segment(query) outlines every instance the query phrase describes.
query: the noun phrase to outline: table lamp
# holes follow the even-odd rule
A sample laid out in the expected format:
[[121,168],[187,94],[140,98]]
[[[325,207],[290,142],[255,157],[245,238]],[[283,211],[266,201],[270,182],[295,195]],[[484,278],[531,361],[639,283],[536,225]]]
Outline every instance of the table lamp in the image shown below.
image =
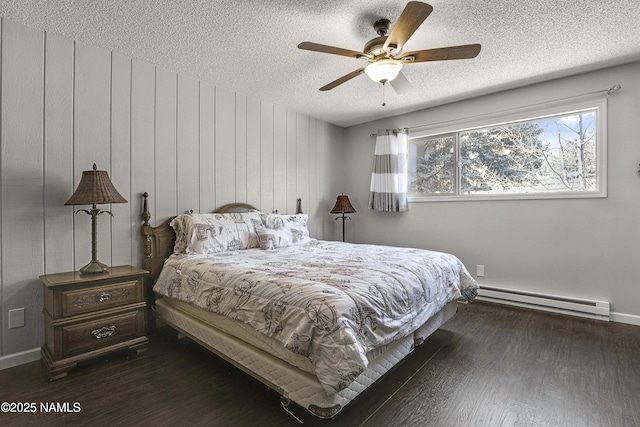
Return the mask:
[[74,213],[83,212],[91,215],[92,231],[92,259],[88,264],[80,269],[80,274],[96,274],[106,272],[108,267],[97,260],[97,216],[106,213],[112,216],[114,215],[109,211],[101,210],[95,206],[98,204],[127,203],[127,200],[120,195],[113,185],[106,171],[97,170],[96,164],[94,162],[92,171],[83,171],[80,183],[70,198],[64,205],[92,205],[92,209],[79,209]]
[[356,211],[351,204],[347,195],[342,194],[337,197],[336,204],[330,212],[336,214],[343,214],[335,219],[337,220],[341,218],[343,222],[342,225],[342,241],[345,242],[345,222],[346,218],[352,218],[344,215],[347,213],[355,213]]

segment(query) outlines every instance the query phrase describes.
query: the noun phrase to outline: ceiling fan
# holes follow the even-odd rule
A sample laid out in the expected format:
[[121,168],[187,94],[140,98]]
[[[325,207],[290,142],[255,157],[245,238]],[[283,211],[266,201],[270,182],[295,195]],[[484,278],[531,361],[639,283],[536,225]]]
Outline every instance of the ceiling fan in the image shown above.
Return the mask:
[[366,43],[362,52],[335,47],[309,42],[303,42],[298,45],[299,49],[345,56],[358,59],[366,59],[369,64],[341,77],[319,89],[321,91],[328,91],[342,84],[363,73],[367,74],[374,82],[384,84],[390,82],[396,92],[403,93],[411,86],[404,75],[400,72],[404,64],[433,61],[475,58],[481,50],[481,44],[473,44],[415,51],[402,53],[402,49],[407,41],[430,14],[433,9],[432,5],[417,1],[409,1],[390,33],[391,21],[387,19],[381,19],[375,22],[373,26],[378,36]]

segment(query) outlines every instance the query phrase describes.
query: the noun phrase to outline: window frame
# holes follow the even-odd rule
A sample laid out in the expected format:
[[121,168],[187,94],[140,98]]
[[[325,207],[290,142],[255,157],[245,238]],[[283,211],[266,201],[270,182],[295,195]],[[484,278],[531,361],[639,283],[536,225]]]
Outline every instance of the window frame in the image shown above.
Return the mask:
[[[419,130],[410,132],[408,143],[412,144],[416,140],[432,137],[442,137],[446,135],[455,135],[455,188],[453,194],[422,194],[408,193],[408,202],[458,201],[487,200],[531,200],[548,199],[603,198],[607,197],[607,93],[586,95],[493,113],[420,127]],[[589,110],[596,110],[596,191],[568,191],[525,193],[485,194],[461,194],[460,133],[485,128],[504,125],[518,122],[538,120],[555,116],[572,114]],[[411,169],[416,165],[409,165]]]

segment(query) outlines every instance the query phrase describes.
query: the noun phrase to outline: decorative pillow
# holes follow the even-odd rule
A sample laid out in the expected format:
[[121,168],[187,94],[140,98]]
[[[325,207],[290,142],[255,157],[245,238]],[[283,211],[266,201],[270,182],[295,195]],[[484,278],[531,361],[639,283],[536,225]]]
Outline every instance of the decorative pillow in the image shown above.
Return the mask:
[[173,254],[185,254],[187,245],[187,236],[184,218],[185,215],[179,215],[173,219],[170,223],[170,225],[174,230],[176,238],[174,246]]
[[308,214],[303,214],[291,215],[271,214],[261,213],[262,223],[262,227],[256,228],[259,239],[259,244],[262,249],[273,249],[303,244],[307,243],[311,240],[309,234],[307,223],[308,223]]
[[174,247],[174,253],[198,254],[208,254],[259,247],[259,243],[256,226],[262,227],[262,221],[258,212],[248,212],[244,213],[230,213],[220,214],[216,213],[206,214],[187,214],[176,217],[170,224],[176,232],[176,243]]

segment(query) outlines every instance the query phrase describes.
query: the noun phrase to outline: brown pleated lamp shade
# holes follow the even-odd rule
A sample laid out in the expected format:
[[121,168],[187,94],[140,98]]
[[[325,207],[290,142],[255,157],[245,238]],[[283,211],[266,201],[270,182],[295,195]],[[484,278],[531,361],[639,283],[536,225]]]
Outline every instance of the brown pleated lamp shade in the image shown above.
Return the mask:
[[100,204],[127,203],[127,200],[120,195],[113,185],[106,171],[97,170],[95,162],[91,171],[83,171],[81,180],[75,191],[65,205],[87,205]]
[[337,197],[336,203],[330,213],[355,213],[356,211],[351,204],[347,195],[342,194]]

